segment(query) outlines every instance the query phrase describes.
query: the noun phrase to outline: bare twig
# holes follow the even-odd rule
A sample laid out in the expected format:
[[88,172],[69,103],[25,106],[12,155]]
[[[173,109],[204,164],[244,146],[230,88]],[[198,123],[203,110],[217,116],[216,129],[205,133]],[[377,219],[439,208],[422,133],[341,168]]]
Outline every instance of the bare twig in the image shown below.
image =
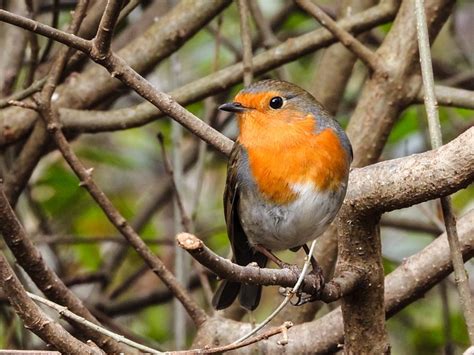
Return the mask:
[[248,3],[249,9],[254,19],[254,22],[260,33],[262,40],[264,48],[270,48],[279,44],[280,42],[273,32],[270,23],[265,18],[263,14],[257,1],[249,1]]
[[202,353],[207,354],[220,353],[241,348],[269,338],[274,335],[282,333],[282,334],[286,334],[286,330],[293,326],[293,322],[285,322],[280,326],[272,328],[267,331],[263,333],[245,340],[240,341],[240,342],[214,348],[206,349],[202,350]]
[[238,0],[238,4],[240,20],[240,30],[243,56],[243,80],[245,86],[249,86],[253,80],[252,47],[252,41],[251,37],[249,20],[250,16],[247,0]]
[[[33,83],[34,79],[35,72],[39,63],[39,50],[38,37],[33,33],[29,33],[28,37],[30,49],[30,55],[29,60],[26,77],[23,83],[23,87],[26,88],[30,86]],[[27,7],[28,14],[26,15],[30,18],[34,20],[36,15],[33,4],[32,0],[26,0],[25,3]]]
[[103,59],[109,54],[114,29],[119,17],[120,12],[122,7],[123,0],[108,0],[107,5],[105,9],[104,14],[101,19],[97,33],[95,37],[92,41],[92,47],[93,55]]
[[57,311],[60,315],[73,320],[95,331],[105,335],[114,339],[118,342],[122,343],[147,353],[158,354],[164,354],[159,351],[143,345],[133,341],[123,336],[110,331],[81,317],[76,314],[72,312],[66,307],[57,304],[44,298],[29,292],[25,292],[30,298],[51,308]]
[[[233,263],[229,260],[219,256],[205,246],[203,242],[194,235],[187,233],[180,233],[176,238],[179,245],[187,251],[204,266],[213,272],[221,278],[250,284],[269,285],[276,285],[293,288],[297,282],[299,278],[293,274],[281,269],[276,269],[262,268],[251,266],[241,266]],[[327,283],[323,289],[319,291],[317,276],[310,274],[305,276],[301,290],[306,293],[313,295],[319,292],[320,299],[326,302],[332,302],[351,290],[357,283],[360,279],[361,274],[355,269],[347,272]]]
[[202,324],[207,317],[205,313],[195,302],[181,285],[176,280],[173,274],[166,268],[164,264],[150,249],[115,207],[101,189],[97,186],[92,178],[92,169],[86,169],[71,148],[59,126],[58,121],[58,116],[52,110],[48,110],[43,107],[42,114],[48,125],[48,128],[54,140],[65,159],[81,181],[80,185],[86,188],[87,190],[102,209],[110,221],[130,243],[151,268],[175,294],[177,298],[181,301],[196,325]]
[[31,102],[19,101],[13,100],[9,100],[8,103],[10,105],[33,110],[37,110],[37,105]]
[[[122,109],[122,111],[112,111],[110,115],[100,112],[100,117],[89,113],[81,115],[81,111],[68,109],[61,112],[68,113],[68,119],[64,118],[65,126],[82,131],[93,132],[122,129],[142,125],[165,113],[157,110],[155,106],[145,103],[130,109]],[[253,60],[254,74],[260,74],[333,43],[335,39],[328,31],[319,29],[290,40],[276,47],[255,56]],[[170,94],[183,105],[191,103],[226,89],[242,80],[242,64],[238,63],[215,73],[192,82],[174,91]],[[397,9],[393,2],[388,1],[338,22],[342,28],[355,33],[360,33],[392,19]],[[23,118],[8,135],[0,135],[0,145],[5,145],[17,140],[29,132],[34,117],[29,116]],[[75,95],[91,95],[84,87],[91,88],[88,84],[82,86],[79,92],[75,85],[72,91]],[[16,20],[11,20],[11,15],[6,16],[0,9],[0,21],[17,24]],[[94,87],[94,98],[98,92],[108,94],[111,87],[116,86],[107,86],[107,90],[101,90],[102,86]],[[20,26],[34,31],[35,27],[21,21]],[[44,27],[38,26],[37,31],[44,31]],[[0,117],[0,122],[5,118]],[[135,120],[135,114],[139,115]],[[88,106],[92,103],[88,101]]]
[[[193,222],[186,211],[180,192],[176,184],[176,180],[174,175],[174,171],[168,159],[165,148],[163,136],[160,134],[158,134],[158,138],[162,151],[164,165],[166,170],[170,177],[172,189],[175,197],[175,201],[179,214],[181,217],[181,224],[183,227],[184,231],[188,233],[194,230]],[[204,290],[205,290],[206,294],[212,293],[209,281],[206,276],[204,271],[199,264],[196,264],[197,271]],[[189,281],[184,279],[180,282],[185,283]]]
[[[431,60],[430,45],[423,0],[416,0],[415,5],[416,19],[419,51],[424,91],[425,95],[425,105],[432,148],[435,149],[442,146],[442,136],[437,107],[434,84],[432,64]],[[474,308],[469,283],[463,260],[456,226],[456,222],[452,208],[449,196],[440,198],[441,202],[443,214],[453,265],[456,282],[471,344],[474,344]]]
[[4,107],[8,106],[10,101],[18,101],[23,99],[41,90],[46,81],[46,77],[33,82],[28,88],[14,93],[8,97],[3,99],[0,99],[0,108],[4,108]]
[[[57,28],[59,20],[60,9],[59,6],[59,0],[53,0],[52,13],[51,27],[56,28]],[[47,38],[47,43],[41,55],[40,62],[40,63],[45,62],[53,46],[54,42],[51,38]]]
[[361,42],[356,38],[338,25],[335,21],[316,5],[309,0],[294,0],[298,5],[317,19],[321,25],[328,29],[341,43],[351,51],[366,64],[368,68],[374,71],[380,67],[378,58],[376,53],[373,52],[369,49]]
[[47,343],[53,344],[57,349],[64,353],[77,354],[100,354],[101,352],[91,348],[78,340],[71,335],[61,326],[47,317],[29,298],[25,290],[19,280],[1,252],[0,253],[0,285],[7,296],[11,305],[27,327],[41,338]]

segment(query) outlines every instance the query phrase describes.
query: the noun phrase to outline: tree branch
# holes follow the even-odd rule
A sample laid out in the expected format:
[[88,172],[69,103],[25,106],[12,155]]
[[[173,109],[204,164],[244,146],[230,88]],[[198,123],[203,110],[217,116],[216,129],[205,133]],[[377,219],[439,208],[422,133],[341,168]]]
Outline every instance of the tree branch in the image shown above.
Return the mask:
[[72,312],[66,307],[57,304],[37,295],[27,292],[26,295],[30,298],[51,308],[57,311],[61,316],[74,320],[74,322],[81,324],[97,332],[105,335],[119,342],[123,343],[131,347],[139,350],[146,353],[157,354],[165,354],[159,351],[148,347],[126,338],[122,335],[117,334],[87,320],[77,315]]
[[335,21],[316,5],[309,0],[295,0],[296,3],[303,9],[317,19],[320,24],[327,29],[348,49],[352,52],[367,65],[367,67],[373,71],[382,69],[379,63],[380,61],[377,54],[373,52],[357,39],[348,32],[338,26],[337,22]]
[[406,207],[429,200],[448,195],[471,184],[474,178],[474,126],[450,142],[438,149],[402,158],[385,161],[362,168],[351,170],[345,204],[350,205],[356,215],[386,212]]
[[115,26],[119,18],[119,16],[122,6],[123,0],[108,0],[104,13],[101,19],[97,33],[95,37],[92,41],[92,47],[93,55],[99,58],[105,59],[110,52],[110,48],[113,34]]
[[41,338],[45,343],[50,344],[63,353],[74,354],[100,354],[101,352],[90,347],[81,342],[68,333],[63,327],[46,316],[41,310],[28,296],[21,283],[6,260],[2,252],[0,252],[0,285],[12,306],[17,314],[24,323],[26,328],[30,330]]
[[[449,249],[445,234],[443,234],[418,253],[405,259],[401,265],[385,278],[385,311],[388,318],[392,316],[409,304],[424,296],[426,292],[446,277],[452,272],[452,265],[450,260]],[[288,332],[289,341],[285,349],[287,353],[309,353],[324,354],[341,350],[340,345],[344,340],[344,330],[341,309],[337,309],[314,321],[292,327]],[[194,345],[199,347],[214,341],[221,343],[229,342],[237,336],[243,335],[251,328],[250,324],[226,320],[220,317],[212,317],[199,331]],[[458,228],[462,252],[465,260],[469,260],[474,254],[474,210],[458,220]],[[267,353],[276,353],[281,349],[278,345],[268,341],[264,341],[259,344]],[[247,348],[251,351],[257,348]]]
[[243,70],[243,81],[245,86],[249,86],[253,80],[252,49],[252,43],[249,22],[250,17],[249,6],[247,0],[238,0],[237,4],[238,4],[240,23],[240,33],[242,46]]
[[[252,265],[246,266],[241,266],[233,263],[229,260],[219,256],[205,246],[203,242],[194,235],[187,233],[180,233],[176,238],[179,245],[193,256],[199,262],[218,276],[225,279],[251,284],[279,286],[286,287],[293,287],[299,278],[297,274],[284,269],[277,269],[261,268]],[[338,299],[345,293],[350,291],[359,282],[361,275],[357,269],[347,270],[347,271],[332,280],[326,284],[323,290],[319,290],[318,283],[318,279],[315,275],[311,274],[305,276],[301,290],[306,293],[316,295],[320,292],[319,298],[326,302],[332,302]]]
[[[474,110],[474,92],[469,90],[462,89],[440,85],[436,85],[434,89],[438,104],[442,106],[448,106],[471,109]],[[424,92],[422,87],[416,98],[416,103],[424,103]]]
[[[64,117],[65,127],[71,126],[75,130],[96,132],[121,129],[139,126],[149,122],[163,114],[152,105],[148,103],[143,103],[132,109],[128,109],[111,111],[110,114],[100,113],[100,119],[91,113],[91,117],[86,110],[79,120],[77,114],[82,112],[68,109],[63,112],[68,115]],[[282,44],[255,56],[253,60],[254,75],[261,74],[335,42],[335,38],[326,30],[319,29],[287,41]],[[190,83],[170,93],[171,96],[183,105],[188,104],[217,93],[241,81],[243,70],[242,64],[238,63]],[[341,27],[355,33],[360,33],[392,19],[398,9],[394,2],[388,1],[338,22]],[[67,103],[69,92],[81,98],[83,107],[91,104],[91,93],[86,90],[92,90],[96,96],[98,92],[108,95],[112,88],[109,84],[104,88],[105,84],[104,79],[98,80],[100,74],[91,70],[81,75],[81,80],[74,80],[74,87],[66,86],[61,92],[60,103]],[[0,114],[0,125],[9,127],[4,134],[0,134],[0,146],[10,143],[17,140],[28,132],[36,115],[8,111]],[[132,48],[125,53],[118,53],[126,59],[129,52],[137,52],[138,48]],[[140,48],[146,47],[151,51],[156,49],[145,44],[141,43]],[[139,69],[134,61],[129,61],[132,67]],[[134,113],[139,113],[137,120],[133,120]],[[89,84],[92,79],[95,84],[92,88]],[[77,101],[74,105],[68,104],[72,106],[77,106]],[[83,80],[86,84],[82,84]]]

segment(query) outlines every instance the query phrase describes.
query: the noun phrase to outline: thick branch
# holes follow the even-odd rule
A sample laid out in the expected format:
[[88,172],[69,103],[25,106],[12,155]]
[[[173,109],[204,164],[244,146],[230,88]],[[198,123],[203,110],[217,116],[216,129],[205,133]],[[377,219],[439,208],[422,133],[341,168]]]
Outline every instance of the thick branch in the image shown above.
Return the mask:
[[386,212],[410,206],[425,201],[448,195],[471,184],[474,178],[474,127],[469,129],[455,139],[438,149],[397,159],[382,162],[358,169],[353,169],[350,175],[347,194],[345,204],[350,205],[356,213]]

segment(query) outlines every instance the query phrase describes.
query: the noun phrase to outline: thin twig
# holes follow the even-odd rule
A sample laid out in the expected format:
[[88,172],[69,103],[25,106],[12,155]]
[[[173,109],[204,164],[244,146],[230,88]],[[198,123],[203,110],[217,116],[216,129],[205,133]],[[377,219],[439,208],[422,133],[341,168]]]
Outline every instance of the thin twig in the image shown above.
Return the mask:
[[38,80],[32,83],[29,87],[15,93],[14,93],[8,97],[3,99],[0,99],[0,109],[5,107],[8,106],[10,101],[17,101],[22,100],[27,97],[41,90],[45,83],[47,78],[45,77],[43,78]]
[[285,298],[277,308],[263,321],[257,326],[249,332],[231,344],[238,344],[242,342],[258,332],[261,329],[267,325],[271,320],[275,318],[280,311],[289,303],[292,298],[299,290],[308,271],[309,267],[311,263],[311,257],[313,254],[316,243],[316,240],[314,240],[311,245],[310,250],[307,256],[306,256],[304,265],[300,275],[296,283],[292,289],[288,292]]
[[374,71],[380,67],[378,58],[376,53],[373,52],[369,49],[360,41],[348,32],[340,27],[337,23],[320,8],[309,0],[294,0],[297,4],[320,22],[320,24],[330,31],[339,41],[359,58],[370,69]]
[[[60,11],[59,4],[60,0],[53,0],[52,13],[51,27],[56,28],[58,27],[59,17]],[[47,43],[44,49],[42,55],[41,53],[40,63],[42,63],[46,61],[54,42],[51,38],[47,38]]]
[[184,229],[188,233],[191,229],[191,220],[188,215],[184,207],[184,205],[174,177],[174,172],[170,162],[167,155],[163,136],[160,132],[157,136],[162,152],[163,158],[163,162],[165,169],[167,173],[170,177],[172,189],[175,196],[179,211],[181,215],[181,222]]
[[[179,245],[187,251],[198,261],[204,266],[221,278],[242,283],[264,285],[276,285],[293,288],[299,279],[295,274],[289,273],[283,269],[260,268],[251,265],[245,266],[238,265],[225,258],[221,257],[205,246],[203,242],[194,235],[187,233],[181,233],[175,237]],[[325,284],[324,288],[320,289],[317,276],[313,274],[306,275],[301,290],[308,294],[314,295],[318,294],[319,299],[325,302],[331,302],[337,300],[343,295],[348,294],[358,283],[363,275],[357,268],[352,268],[341,273]]]
[[117,334],[87,320],[70,311],[67,307],[59,305],[53,302],[42,297],[29,292],[26,292],[28,296],[32,299],[49,307],[57,311],[60,315],[73,320],[95,331],[114,339],[119,342],[148,353],[157,354],[164,354],[164,353],[133,341],[119,334]]
[[[28,37],[30,49],[30,56],[25,81],[24,79],[23,87],[26,88],[32,84],[34,80],[35,72],[39,63],[39,48],[38,39],[37,35],[33,33],[29,33]],[[26,0],[25,2],[27,9],[27,16],[34,20],[35,20],[36,15],[33,4],[32,0]]]
[[36,110],[37,110],[37,106],[35,103],[22,101],[10,100],[8,102],[9,105],[14,106],[20,107],[25,109]]
[[[254,20],[254,22],[259,31],[262,41],[262,46],[266,49],[279,45],[280,41],[273,32],[271,24],[264,16],[260,8],[258,1],[249,1],[248,3],[250,12]],[[284,67],[282,66],[275,69],[276,72],[279,79],[284,80],[288,80],[288,74]]]
[[119,16],[122,6],[123,0],[108,0],[104,13],[101,19],[97,33],[95,37],[92,41],[92,50],[97,57],[103,59],[109,54],[114,30],[116,24],[119,18]]
[[[176,184],[176,180],[174,175],[174,171],[170,163],[166,153],[163,136],[162,134],[158,134],[157,136],[162,150],[163,160],[166,171],[170,177],[171,184],[175,199],[178,210],[181,217],[181,223],[183,227],[185,232],[189,233],[194,230],[194,227],[191,219],[185,210],[183,201],[180,193]],[[196,263],[195,265],[201,282],[204,289],[207,296],[211,289],[208,278],[205,273],[200,264]],[[183,280],[182,283],[187,283],[188,280]]]
[[[417,31],[421,68],[425,98],[425,105],[432,148],[435,149],[442,146],[442,136],[434,87],[433,72],[431,58],[429,37],[423,0],[415,0],[415,7]],[[457,232],[456,223],[449,196],[440,199],[447,233],[456,282],[471,344],[474,344],[474,309],[467,274],[465,269],[458,236]]]
[[65,353],[72,353],[98,354],[101,353],[89,347],[71,335],[61,326],[57,323],[53,321],[45,314],[41,310],[38,306],[28,298],[27,293],[20,281],[8,263],[4,255],[0,251],[0,285],[14,310],[27,327],[47,343],[51,344],[57,349]]
[[260,33],[262,40],[263,47],[267,49],[280,44],[280,42],[273,32],[270,24],[263,15],[259,5],[258,1],[249,1],[248,3],[250,12],[253,18],[254,18],[254,22]]
[[252,82],[253,78],[253,66],[252,62],[253,58],[252,53],[252,41],[251,37],[249,20],[250,16],[247,0],[238,0],[238,4],[240,20],[240,30],[243,56],[243,81],[245,86],[249,86]]
[[48,128],[58,148],[67,162],[80,180],[80,185],[86,188],[87,190],[104,212],[108,219],[129,242],[135,249],[140,256],[146,261],[149,266],[175,294],[177,298],[181,301],[196,325],[200,325],[206,320],[207,316],[205,313],[189,295],[182,285],[177,282],[175,277],[166,267],[160,258],[155,255],[115,207],[109,199],[93,180],[91,169],[86,169],[72,149],[59,126],[57,111],[49,110],[43,108],[41,112],[48,126]]
[[[241,348],[269,338],[270,337],[280,333],[287,334],[286,331],[293,326],[293,322],[287,321],[281,325],[277,327],[272,328],[265,332],[256,336],[242,341],[238,343],[234,343],[219,347],[201,350],[205,354],[220,353]],[[284,346],[284,341],[280,343]]]

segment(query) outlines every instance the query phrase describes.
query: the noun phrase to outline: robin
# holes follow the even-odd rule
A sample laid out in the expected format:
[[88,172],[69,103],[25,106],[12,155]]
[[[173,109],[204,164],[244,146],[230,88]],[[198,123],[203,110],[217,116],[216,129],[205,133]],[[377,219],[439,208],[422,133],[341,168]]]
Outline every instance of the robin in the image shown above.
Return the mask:
[[[239,92],[233,102],[222,104],[219,109],[237,114],[240,133],[231,153],[228,165],[224,202],[225,219],[232,250],[232,261],[243,266],[256,262],[259,267],[265,267],[269,258],[281,267],[288,267],[271,252],[289,249],[296,251],[303,246],[307,252],[306,243],[321,235],[333,220],[342,204],[346,191],[350,164],[352,160],[352,150],[350,141],[341,127],[312,95],[294,84],[275,80],[264,80],[253,84]],[[259,305],[262,286],[245,284],[224,280],[214,295],[213,306],[217,309],[224,309],[231,305],[238,296],[241,306],[252,311]]]

